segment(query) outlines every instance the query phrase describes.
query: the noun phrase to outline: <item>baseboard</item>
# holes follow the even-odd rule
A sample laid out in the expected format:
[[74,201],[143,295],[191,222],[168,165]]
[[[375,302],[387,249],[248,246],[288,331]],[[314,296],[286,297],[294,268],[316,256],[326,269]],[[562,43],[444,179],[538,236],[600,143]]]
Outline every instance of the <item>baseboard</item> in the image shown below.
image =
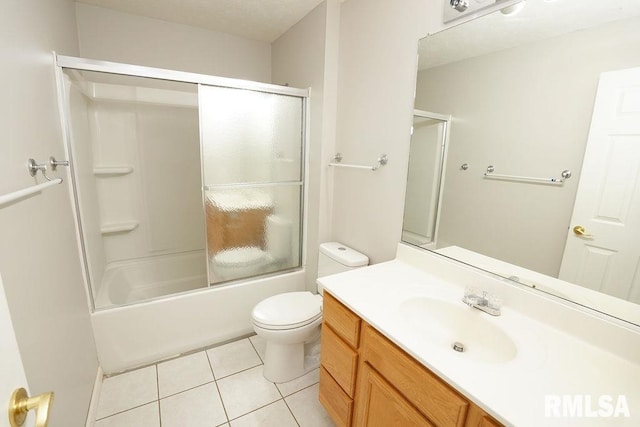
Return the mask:
[[88,412],[85,427],[94,427],[97,414],[98,406],[100,399],[101,388],[104,375],[102,368],[99,365],[97,372]]

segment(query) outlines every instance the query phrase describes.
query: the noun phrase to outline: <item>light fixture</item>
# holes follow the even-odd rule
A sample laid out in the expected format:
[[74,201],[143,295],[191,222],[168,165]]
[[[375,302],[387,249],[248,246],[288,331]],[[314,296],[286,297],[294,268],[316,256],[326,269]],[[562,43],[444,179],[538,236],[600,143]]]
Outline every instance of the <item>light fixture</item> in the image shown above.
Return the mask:
[[515,15],[523,9],[525,2],[524,0],[523,1],[500,9],[500,11],[503,15],[507,16],[511,16]]
[[451,7],[459,12],[464,12],[469,6],[469,4],[467,0],[450,0],[450,5]]

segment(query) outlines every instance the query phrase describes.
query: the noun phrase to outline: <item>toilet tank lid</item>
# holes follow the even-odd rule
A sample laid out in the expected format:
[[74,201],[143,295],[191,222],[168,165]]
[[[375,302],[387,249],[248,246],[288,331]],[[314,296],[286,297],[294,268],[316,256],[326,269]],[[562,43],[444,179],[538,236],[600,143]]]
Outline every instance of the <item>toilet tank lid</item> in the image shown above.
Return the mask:
[[348,267],[359,267],[368,265],[369,259],[367,256],[338,242],[327,242],[320,245],[320,252],[337,262]]

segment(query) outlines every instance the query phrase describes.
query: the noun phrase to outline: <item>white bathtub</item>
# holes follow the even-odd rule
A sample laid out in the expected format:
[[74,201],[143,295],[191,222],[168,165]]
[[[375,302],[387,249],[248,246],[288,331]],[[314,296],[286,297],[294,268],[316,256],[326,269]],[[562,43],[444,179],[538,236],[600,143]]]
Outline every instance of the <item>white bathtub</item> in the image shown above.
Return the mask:
[[250,317],[251,311],[255,305],[263,299],[279,293],[305,290],[305,270],[228,285],[220,285],[201,290],[135,304],[95,311],[91,316],[100,366],[106,374],[110,374],[152,363],[185,352],[227,341],[253,332]]
[[208,283],[207,278],[205,250],[199,250],[182,253],[111,263],[106,269],[98,291],[95,297],[95,305],[98,310],[105,308],[130,304],[151,299],[207,287]]

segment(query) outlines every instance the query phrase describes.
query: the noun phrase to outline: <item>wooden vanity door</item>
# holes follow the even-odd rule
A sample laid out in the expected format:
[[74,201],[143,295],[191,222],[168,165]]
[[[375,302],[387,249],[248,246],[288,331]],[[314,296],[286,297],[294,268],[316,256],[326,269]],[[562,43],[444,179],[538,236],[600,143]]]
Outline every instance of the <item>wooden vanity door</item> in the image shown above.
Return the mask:
[[368,364],[364,363],[360,375],[364,376],[361,383],[362,388],[358,390],[358,400],[363,404],[357,407],[356,424],[360,426],[375,427],[401,426],[405,427],[434,426],[390,384]]

